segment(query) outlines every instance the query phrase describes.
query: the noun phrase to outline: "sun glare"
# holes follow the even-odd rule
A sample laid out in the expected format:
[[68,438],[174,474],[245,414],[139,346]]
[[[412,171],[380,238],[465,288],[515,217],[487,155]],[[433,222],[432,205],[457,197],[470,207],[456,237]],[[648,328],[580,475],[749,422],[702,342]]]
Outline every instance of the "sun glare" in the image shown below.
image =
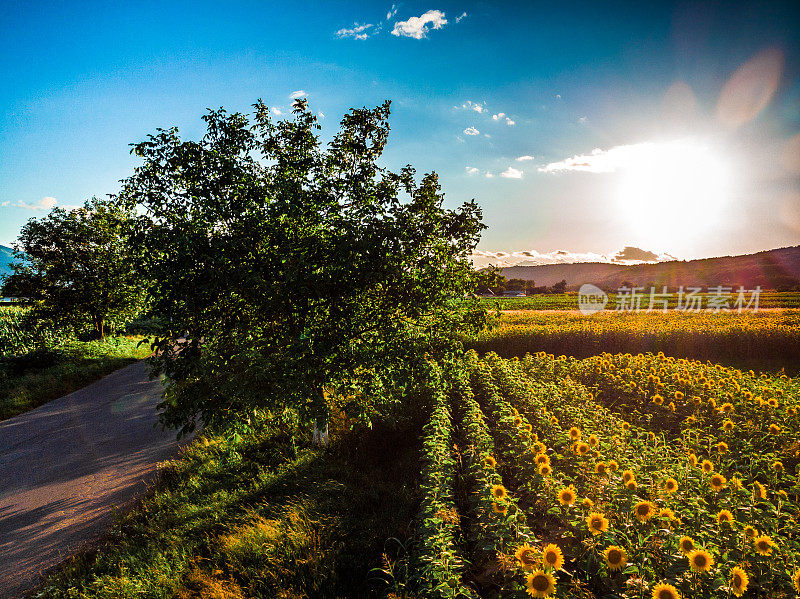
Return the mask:
[[620,180],[618,192],[619,209],[632,228],[635,237],[656,247],[671,247],[690,244],[693,238],[713,233],[731,200],[732,172],[730,161],[710,145],[694,140],[675,141],[642,143],[630,147],[624,166],[619,169]]

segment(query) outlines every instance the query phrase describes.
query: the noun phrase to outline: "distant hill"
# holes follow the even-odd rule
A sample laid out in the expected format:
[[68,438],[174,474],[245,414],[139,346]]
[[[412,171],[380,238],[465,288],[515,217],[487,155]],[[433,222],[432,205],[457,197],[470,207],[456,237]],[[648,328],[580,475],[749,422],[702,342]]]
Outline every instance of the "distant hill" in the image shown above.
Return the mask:
[[764,289],[800,288],[800,245],[745,255],[720,257],[687,261],[671,261],[631,265],[600,263],[553,264],[532,266],[515,266],[503,268],[502,275],[507,279],[534,280],[537,286],[551,286],[562,280],[567,280],[567,290],[577,290],[583,283],[591,283],[607,290],[616,290],[625,282],[638,286],[650,286],[676,288],[682,285],[706,288],[719,285],[737,288],[741,285],[747,289],[752,289],[759,285]]
[[12,271],[9,265],[13,261],[13,249],[6,246],[0,245],[0,284],[5,277],[5,276],[11,273]]

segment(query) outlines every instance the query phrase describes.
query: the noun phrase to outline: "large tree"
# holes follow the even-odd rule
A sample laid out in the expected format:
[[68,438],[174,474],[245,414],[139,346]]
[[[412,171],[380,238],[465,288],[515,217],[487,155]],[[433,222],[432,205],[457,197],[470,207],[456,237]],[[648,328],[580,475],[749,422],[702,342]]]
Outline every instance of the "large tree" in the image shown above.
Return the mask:
[[132,223],[132,214],[115,201],[93,198],[74,211],[55,207],[43,218],[29,220],[23,227],[15,248],[16,261],[12,266],[14,272],[5,280],[2,295],[24,298],[33,304],[32,316],[36,319],[51,321],[57,325],[79,330],[89,327],[98,338],[104,338],[109,327],[122,324],[143,308],[143,286],[134,268],[135,249],[127,242]]
[[352,110],[341,120],[341,130],[325,148],[318,137],[319,125],[304,100],[296,101],[293,118],[274,123],[267,107],[258,101],[252,118],[220,109],[206,113],[207,134],[199,141],[181,140],[176,129],[160,130],[132,148],[144,162],[125,183],[121,197],[141,211],[137,239],[145,253],[154,309],[171,327],[154,342],[160,350],[153,362],[168,379],[162,415],[162,422],[189,432],[199,418],[206,424],[257,408],[291,406],[316,419],[326,417],[326,391],[345,388],[355,399],[350,411],[366,414],[380,393],[368,393],[389,381],[396,382],[426,354],[438,355],[456,348],[460,331],[481,326],[486,315],[471,298],[472,270],[467,258],[482,231],[480,208],[472,201],[455,210],[446,210],[436,173],[427,174],[418,182],[410,165],[395,174],[377,164],[388,138],[390,102],[373,109]]

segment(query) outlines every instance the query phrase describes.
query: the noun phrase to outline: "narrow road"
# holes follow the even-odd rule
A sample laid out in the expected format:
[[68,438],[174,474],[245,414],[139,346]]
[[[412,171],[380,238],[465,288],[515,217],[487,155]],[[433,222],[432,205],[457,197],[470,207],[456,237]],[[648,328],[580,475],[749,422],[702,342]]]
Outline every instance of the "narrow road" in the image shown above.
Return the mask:
[[155,474],[157,462],[172,458],[179,448],[174,431],[161,431],[154,408],[160,400],[161,382],[149,380],[146,363],[138,362],[113,373],[83,389],[0,423],[0,599],[18,598],[40,581],[40,574],[71,555],[85,543],[101,534],[111,521],[114,507],[128,503],[144,490]]

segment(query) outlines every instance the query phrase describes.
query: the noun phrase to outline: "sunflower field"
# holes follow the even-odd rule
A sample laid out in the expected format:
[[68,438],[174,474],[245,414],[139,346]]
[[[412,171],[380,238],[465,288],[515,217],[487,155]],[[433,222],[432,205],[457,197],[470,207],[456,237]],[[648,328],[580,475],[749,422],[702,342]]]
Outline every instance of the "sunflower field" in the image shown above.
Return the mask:
[[468,352],[463,360],[431,374],[432,415],[423,432],[422,499],[416,521],[410,584],[396,594],[430,597],[542,597],[654,599],[756,597],[775,599],[800,596],[800,487],[796,473],[800,459],[800,380],[784,376],[771,376],[656,354],[604,354],[580,360],[541,353],[510,359]]

